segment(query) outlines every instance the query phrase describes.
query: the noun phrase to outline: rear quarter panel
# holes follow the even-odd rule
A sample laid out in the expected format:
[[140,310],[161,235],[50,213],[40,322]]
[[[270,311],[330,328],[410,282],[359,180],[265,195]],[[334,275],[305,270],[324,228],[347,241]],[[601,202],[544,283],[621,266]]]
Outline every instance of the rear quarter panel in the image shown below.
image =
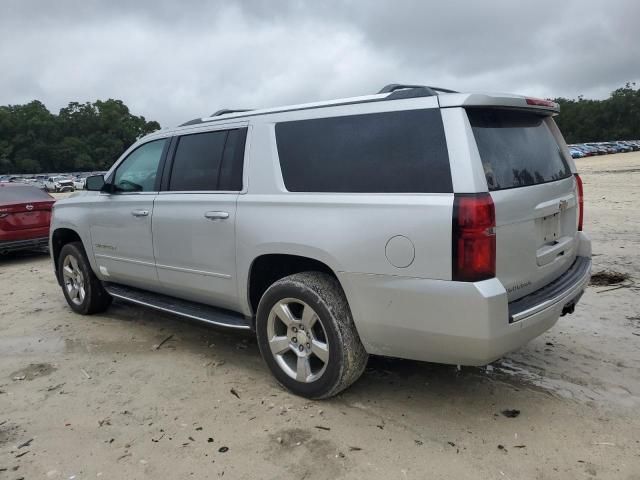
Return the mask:
[[[248,275],[253,260],[261,255],[275,253],[299,255],[319,260],[327,265],[335,272],[348,272],[372,275],[390,275],[421,278],[451,279],[451,217],[453,205],[453,194],[375,194],[297,193],[287,192],[282,178],[275,137],[275,123],[280,120],[277,115],[253,119],[250,152],[245,162],[245,180],[248,184],[248,191],[238,197],[237,222],[237,259],[240,298],[247,298]],[[387,258],[386,249],[389,239],[399,235],[404,236],[413,244],[413,262],[404,268],[394,267]],[[323,116],[333,115],[328,109],[323,109]],[[247,314],[251,313],[247,304]]]

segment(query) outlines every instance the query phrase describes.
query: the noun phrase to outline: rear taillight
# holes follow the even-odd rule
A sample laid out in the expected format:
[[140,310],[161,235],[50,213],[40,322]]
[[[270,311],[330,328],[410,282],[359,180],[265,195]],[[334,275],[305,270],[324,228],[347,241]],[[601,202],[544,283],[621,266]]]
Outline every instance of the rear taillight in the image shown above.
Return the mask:
[[575,177],[577,190],[579,211],[578,209],[578,231],[582,231],[583,227],[584,204],[583,189],[583,184],[580,177],[576,172]]
[[454,199],[452,248],[453,252],[452,275],[454,281],[479,281],[495,277],[496,263],[495,211],[493,202],[489,192],[480,194],[456,194]]

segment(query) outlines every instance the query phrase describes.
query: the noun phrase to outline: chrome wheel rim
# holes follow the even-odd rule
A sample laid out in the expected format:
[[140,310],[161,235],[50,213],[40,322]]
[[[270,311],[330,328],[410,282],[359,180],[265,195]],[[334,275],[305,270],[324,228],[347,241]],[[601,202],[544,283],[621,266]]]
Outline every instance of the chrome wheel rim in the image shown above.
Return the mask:
[[329,360],[329,343],[325,328],[316,312],[305,302],[291,298],[279,300],[272,308],[267,319],[267,333],[270,350],[278,366],[291,378],[302,383],[312,383],[321,377],[325,371]]
[[62,270],[64,287],[70,300],[76,305],[81,305],[84,301],[86,294],[84,279],[82,272],[75,257],[71,255],[68,255],[64,258]]

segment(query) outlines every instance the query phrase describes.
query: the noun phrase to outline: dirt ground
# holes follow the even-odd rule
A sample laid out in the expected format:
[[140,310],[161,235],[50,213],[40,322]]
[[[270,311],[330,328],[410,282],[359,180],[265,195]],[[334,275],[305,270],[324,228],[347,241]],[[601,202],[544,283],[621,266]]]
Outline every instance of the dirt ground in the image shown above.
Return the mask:
[[[487,368],[462,368],[373,357],[362,379],[337,398],[316,403],[283,392],[270,376],[251,336],[221,332],[149,310],[117,303],[105,314],[91,317],[75,316],[65,304],[46,255],[24,254],[0,258],[0,479],[148,478],[315,479],[333,478],[370,479],[640,479],[640,304],[636,282],[640,277],[640,152],[577,160],[586,191],[586,229],[594,240],[594,271],[613,270],[631,275],[621,286],[589,287],[574,315],[563,317],[551,331]],[[510,418],[501,413],[517,409]],[[153,347],[169,338],[158,350]]]

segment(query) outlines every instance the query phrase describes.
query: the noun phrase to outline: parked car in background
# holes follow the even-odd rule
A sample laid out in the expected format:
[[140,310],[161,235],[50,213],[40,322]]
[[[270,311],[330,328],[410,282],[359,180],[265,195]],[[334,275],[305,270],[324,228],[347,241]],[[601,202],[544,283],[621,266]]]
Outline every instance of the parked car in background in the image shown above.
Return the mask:
[[586,147],[596,150],[596,151],[603,152],[602,154],[606,154],[615,153],[617,152],[617,149],[610,145],[600,142],[602,143],[588,143],[582,144]]
[[80,190],[84,189],[86,177],[81,176],[77,176],[73,178],[73,181],[75,190]]
[[578,148],[574,146],[569,146],[569,150],[571,154],[572,158],[582,158],[586,156],[586,155],[583,151]]
[[626,142],[622,141],[618,141],[616,142],[612,142],[621,149],[622,149],[622,152],[630,152],[635,150],[634,147]]
[[602,154],[606,153],[605,152],[605,151],[596,147],[592,145],[589,145],[583,144],[578,147],[585,153],[586,156],[592,156]]
[[74,183],[72,179],[68,177],[62,176],[51,176],[46,179],[45,184],[45,188],[47,192],[73,192],[75,189]]
[[38,188],[26,184],[10,183],[0,183],[0,255],[11,251],[46,247],[48,243],[49,229],[52,209],[55,199]]
[[632,148],[633,151],[637,151],[640,150],[640,146],[638,143],[631,141],[622,141],[618,143],[621,143]]
[[605,145],[612,148],[615,151],[612,153],[625,153],[632,150],[630,148],[624,145],[620,144],[616,142],[605,142]]
[[586,149],[584,145],[574,145],[571,147],[582,153],[584,157],[587,157],[595,155],[595,154],[592,150],[587,148]]

